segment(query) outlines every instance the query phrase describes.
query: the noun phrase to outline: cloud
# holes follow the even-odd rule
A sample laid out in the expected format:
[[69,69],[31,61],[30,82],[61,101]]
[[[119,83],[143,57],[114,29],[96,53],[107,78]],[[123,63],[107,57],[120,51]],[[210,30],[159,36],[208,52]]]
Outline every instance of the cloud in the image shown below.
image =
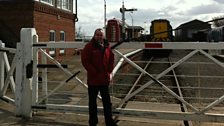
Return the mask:
[[224,4],[224,1],[222,0],[213,0],[218,3]]
[[[212,20],[212,17],[216,17],[224,14],[224,7],[223,9],[224,0],[195,0],[197,1],[189,0],[174,0],[170,1],[166,0],[159,1],[151,0],[140,0],[136,2],[136,0],[125,0],[125,7],[129,9],[130,8],[137,8],[138,10],[130,14],[130,12],[126,12],[125,17],[125,22],[130,25],[132,24],[132,16],[133,18],[134,25],[142,26],[143,28],[147,27],[149,29],[151,22],[156,19],[166,19],[170,21],[171,25],[175,28],[181,24],[185,23],[192,20],[196,19],[204,21]],[[88,0],[79,4],[83,5],[78,7],[78,13],[79,21],[77,24],[78,26],[82,26],[88,34],[92,35],[95,29],[99,27],[103,27],[104,23],[104,0]],[[119,10],[122,6],[122,0],[114,0],[113,1],[106,0],[107,4],[107,20],[111,19],[116,18],[121,20],[122,16]]]
[[[138,25],[144,27],[145,23],[145,22],[150,26],[151,21],[155,20],[156,19],[166,19],[170,21],[170,23],[174,25],[175,28],[177,26],[173,24],[178,24],[183,22],[190,18],[189,17],[185,15],[184,16],[184,12],[175,11],[178,9],[174,6],[168,6],[162,9],[138,9],[138,11],[134,12],[133,15],[134,25]],[[108,19],[111,19],[115,17],[121,20],[121,13],[117,11],[114,11],[108,14]],[[131,24],[131,17],[127,12],[126,14],[126,21],[130,26]]]
[[188,13],[185,14],[192,15],[196,15],[205,14],[218,13],[222,13],[223,11],[223,6],[216,4],[211,4],[207,5],[203,5],[197,6],[186,12]]

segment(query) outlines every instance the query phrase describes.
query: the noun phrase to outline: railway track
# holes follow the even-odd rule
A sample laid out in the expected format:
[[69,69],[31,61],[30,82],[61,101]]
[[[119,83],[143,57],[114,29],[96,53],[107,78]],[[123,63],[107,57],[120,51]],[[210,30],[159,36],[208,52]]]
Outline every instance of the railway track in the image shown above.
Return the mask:
[[[117,80],[119,84],[113,89],[116,93],[118,98],[123,98],[125,94],[129,94],[148,82],[152,80],[151,79],[150,77],[141,73],[136,69],[132,67],[130,67],[128,71],[122,71],[118,73],[119,79]],[[129,100],[133,101],[150,102],[171,103],[175,103],[177,102],[173,96],[171,95],[158,84],[154,82],[141,91],[136,95]],[[168,68],[169,68],[171,64],[168,57],[159,58],[157,57],[149,57],[147,58],[143,56],[143,58],[135,58],[134,62],[137,64],[155,78],[157,78],[157,76]],[[175,83],[173,72],[168,72],[166,75],[158,79],[161,82],[167,87],[168,87],[175,92],[177,91],[176,88],[172,88],[177,86],[176,85],[176,81]],[[128,74],[125,72],[129,72]]]

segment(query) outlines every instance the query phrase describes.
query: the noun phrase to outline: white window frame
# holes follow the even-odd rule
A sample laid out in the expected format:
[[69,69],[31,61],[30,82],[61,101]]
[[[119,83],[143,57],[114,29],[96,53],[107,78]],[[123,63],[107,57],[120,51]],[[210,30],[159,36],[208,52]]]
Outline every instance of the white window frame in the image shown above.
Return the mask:
[[57,8],[59,8],[65,10],[72,11],[73,4],[72,6],[71,3],[72,5],[72,0],[57,0]]
[[40,0],[40,2],[53,6],[54,4],[54,0]]
[[[49,42],[55,42],[55,30],[50,30],[49,33]],[[49,54],[52,56],[54,56],[56,51],[55,52],[55,48],[50,48],[49,50]]]
[[[60,42],[65,42],[66,39],[66,35],[64,31],[60,31]],[[65,54],[65,49],[64,48],[60,48],[59,53],[60,54]]]

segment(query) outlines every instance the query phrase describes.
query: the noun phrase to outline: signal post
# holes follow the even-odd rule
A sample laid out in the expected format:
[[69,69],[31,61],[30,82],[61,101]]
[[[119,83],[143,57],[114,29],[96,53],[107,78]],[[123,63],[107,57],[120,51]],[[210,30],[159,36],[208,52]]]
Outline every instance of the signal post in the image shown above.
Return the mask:
[[126,9],[124,6],[124,0],[122,3],[122,8],[120,8],[120,12],[122,13],[122,41],[125,41],[125,12],[128,11],[133,11],[131,12],[136,11],[138,10],[135,8],[130,9]]

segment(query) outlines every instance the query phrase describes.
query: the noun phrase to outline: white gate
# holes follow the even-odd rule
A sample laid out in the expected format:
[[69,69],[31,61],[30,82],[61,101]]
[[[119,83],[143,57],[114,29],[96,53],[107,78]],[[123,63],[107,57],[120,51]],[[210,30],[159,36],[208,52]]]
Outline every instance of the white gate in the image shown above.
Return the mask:
[[[163,76],[190,58],[198,52],[208,58],[218,65],[224,67],[223,63],[219,61],[203,50],[220,50],[224,48],[224,43],[188,42],[158,43],[141,43],[137,42],[133,43],[131,42],[122,44],[113,51],[122,58],[118,64],[119,66],[124,60],[143,74],[150,77],[151,80],[135,90],[129,93],[122,99],[117,99],[118,101],[117,108],[113,109],[113,114],[117,116],[141,117],[143,118],[158,119],[181,120],[208,121],[206,122],[224,122],[224,116],[221,111],[218,113],[207,112],[224,100],[224,94],[205,107],[199,109],[174,92],[168,87],[159,81],[159,78]],[[16,107],[16,115],[26,117],[31,117],[33,110],[65,111],[81,113],[87,113],[89,108],[85,105],[50,104],[48,102],[47,98],[57,91],[63,86],[72,80],[86,88],[87,86],[77,75],[80,70],[75,70],[72,72],[65,68],[60,63],[47,53],[45,49],[50,48],[83,48],[86,43],[80,42],[38,42],[38,36],[36,33],[35,29],[26,28],[21,30],[21,42],[17,46],[17,50],[9,49],[5,48],[3,43],[0,43],[1,45],[0,59],[5,59],[0,61],[0,66],[1,76],[0,80],[1,84],[1,99],[2,99],[8,102],[15,103]],[[127,55],[122,54],[118,49],[120,48],[129,49],[136,49],[136,50],[148,48],[149,49],[178,49],[183,50],[187,49],[192,51],[167,69],[155,77],[151,75],[145,70],[129,59]],[[192,110],[187,112],[175,111],[159,111],[125,108],[126,109],[119,108],[120,105],[129,100],[150,85],[154,82],[158,84],[167,92]],[[40,77],[38,68],[38,64],[43,64],[47,65],[47,59],[56,65],[61,71],[67,75],[67,77],[57,85],[49,92],[44,88],[47,84],[47,68],[42,68],[42,96],[44,97],[39,98],[39,88],[38,77]],[[5,95],[9,82],[13,91],[15,91],[15,101]],[[10,68],[7,58],[6,52],[16,52],[15,57]],[[13,73],[16,67],[16,87],[13,77]],[[4,77],[4,66],[6,67],[8,76]],[[119,68],[116,67],[113,72],[113,77]],[[41,54],[41,61],[38,61],[38,54]],[[103,110],[100,106],[98,111],[102,112]]]

